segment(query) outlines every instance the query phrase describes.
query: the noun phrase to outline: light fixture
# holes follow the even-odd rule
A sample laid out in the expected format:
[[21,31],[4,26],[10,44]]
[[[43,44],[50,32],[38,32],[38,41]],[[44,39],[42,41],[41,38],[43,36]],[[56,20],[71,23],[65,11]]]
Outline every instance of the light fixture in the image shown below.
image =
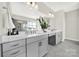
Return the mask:
[[27,2],[27,5],[30,5],[30,2]]
[[55,17],[53,16],[55,15],[51,12],[49,12],[49,16]]
[[54,17],[54,14],[50,15],[53,17]]
[[33,8],[38,9],[38,6],[36,2],[27,2],[27,5],[31,5]]
[[51,13],[49,13],[49,16],[51,16]]

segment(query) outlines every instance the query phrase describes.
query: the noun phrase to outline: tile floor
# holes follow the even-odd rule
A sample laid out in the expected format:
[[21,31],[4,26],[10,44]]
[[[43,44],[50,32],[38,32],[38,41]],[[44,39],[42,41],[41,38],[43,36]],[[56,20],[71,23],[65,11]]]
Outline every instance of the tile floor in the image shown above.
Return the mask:
[[54,46],[50,45],[49,46],[48,50],[49,50],[47,55],[45,56],[48,57],[79,57],[79,41],[74,41],[68,40],[66,39],[65,41]]

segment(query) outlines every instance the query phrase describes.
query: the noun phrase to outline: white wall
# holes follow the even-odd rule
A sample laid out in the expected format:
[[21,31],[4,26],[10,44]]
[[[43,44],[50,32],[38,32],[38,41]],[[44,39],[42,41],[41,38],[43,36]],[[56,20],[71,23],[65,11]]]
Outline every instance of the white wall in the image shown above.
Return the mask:
[[60,10],[62,11],[55,12],[54,15],[56,17],[52,18],[49,19],[50,27],[52,30],[54,28],[58,30],[62,30],[63,34],[63,40],[61,41],[64,41],[65,37],[65,16],[64,11]]
[[5,3],[1,2],[0,5],[0,33],[2,34],[8,31],[6,30],[7,28],[8,22],[8,18],[6,17],[8,17],[7,13],[7,9],[6,8],[4,9],[3,7],[7,7],[6,3],[4,2]]
[[56,12],[55,15],[56,25],[55,23],[56,29],[61,30],[62,30],[63,34],[63,40],[61,41],[64,41],[65,37],[65,14],[63,10]]
[[43,2],[39,2],[37,3],[39,7],[39,9],[38,10],[43,13],[49,15],[49,11],[50,12],[54,13],[54,11]]
[[78,23],[79,18],[78,20],[79,14],[78,15],[79,11],[79,10],[75,10],[73,11],[67,12],[66,15],[66,39],[74,40],[78,40],[78,29],[79,27],[78,25],[79,21]]
[[3,23],[3,16],[1,12],[0,14],[0,33],[2,33]]
[[56,22],[55,17],[54,18],[50,18],[49,21],[50,29],[53,29],[55,26]]
[[38,11],[39,10],[31,7],[33,6],[29,6],[25,3],[21,2],[13,2],[15,3],[10,3],[11,11],[13,15],[17,15],[26,17],[33,18],[38,18],[40,16],[44,16],[46,15]]

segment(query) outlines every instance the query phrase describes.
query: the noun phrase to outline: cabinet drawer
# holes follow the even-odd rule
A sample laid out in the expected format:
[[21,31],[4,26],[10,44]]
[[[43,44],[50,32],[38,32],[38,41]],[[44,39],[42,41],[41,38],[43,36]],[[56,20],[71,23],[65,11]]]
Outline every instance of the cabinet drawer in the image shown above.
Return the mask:
[[26,56],[25,47],[22,47],[12,50],[9,51],[4,53],[3,54],[4,57],[16,57],[22,54],[24,54],[21,56]]
[[38,39],[36,35],[35,37],[33,37],[27,38],[27,44],[37,41],[38,41]]
[[42,35],[38,36],[39,40],[41,39],[48,38],[48,37],[47,33],[46,35]]
[[8,43],[3,44],[3,52],[13,49],[18,47],[25,46],[25,40],[18,40],[20,41],[16,41]]

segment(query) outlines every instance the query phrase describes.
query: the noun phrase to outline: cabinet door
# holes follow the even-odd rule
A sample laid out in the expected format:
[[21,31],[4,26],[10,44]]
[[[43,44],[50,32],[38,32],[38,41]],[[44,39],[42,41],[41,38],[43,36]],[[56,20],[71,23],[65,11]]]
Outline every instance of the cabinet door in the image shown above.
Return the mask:
[[21,47],[14,49],[7,52],[3,52],[3,56],[6,57],[22,57],[26,56],[26,54],[25,47]]
[[39,55],[40,57],[45,55],[48,51],[48,38],[45,38],[39,42]]
[[27,45],[27,57],[38,57],[38,42],[34,42],[32,43]]
[[62,41],[62,32],[58,32],[57,34],[56,32],[56,44]]
[[3,52],[4,52],[15,49],[16,48],[23,46],[25,46],[25,39],[21,40],[19,40],[7,43],[3,44]]

